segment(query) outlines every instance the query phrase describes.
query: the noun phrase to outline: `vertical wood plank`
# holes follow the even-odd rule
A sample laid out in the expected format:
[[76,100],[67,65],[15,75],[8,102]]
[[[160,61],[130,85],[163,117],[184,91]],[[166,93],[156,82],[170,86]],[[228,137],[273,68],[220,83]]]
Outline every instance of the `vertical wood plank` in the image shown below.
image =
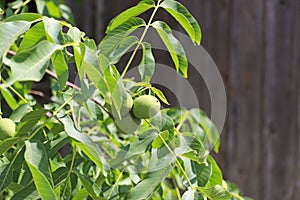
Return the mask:
[[297,114],[297,92],[300,88],[297,85],[298,79],[296,71],[299,66],[294,65],[296,53],[295,55],[296,43],[295,45],[297,17],[299,1],[295,0],[288,1],[284,0],[278,1],[266,0],[266,35],[266,59],[265,63],[266,67],[265,80],[265,120],[264,131],[265,151],[264,182],[264,194],[263,199],[268,200],[272,200],[293,199],[294,187],[296,181],[297,167],[296,169],[297,161],[296,159],[298,151]]
[[230,84],[229,97],[229,130],[228,134],[229,138],[227,145],[228,159],[228,177],[233,181],[237,183],[246,194],[256,199],[261,199],[261,183],[258,178],[262,175],[260,171],[261,165],[260,149],[262,145],[261,138],[262,117],[261,112],[262,108],[261,104],[262,94],[263,54],[263,2],[259,0],[248,1],[244,0],[233,0],[231,10],[231,39],[230,62],[230,74],[229,80]]

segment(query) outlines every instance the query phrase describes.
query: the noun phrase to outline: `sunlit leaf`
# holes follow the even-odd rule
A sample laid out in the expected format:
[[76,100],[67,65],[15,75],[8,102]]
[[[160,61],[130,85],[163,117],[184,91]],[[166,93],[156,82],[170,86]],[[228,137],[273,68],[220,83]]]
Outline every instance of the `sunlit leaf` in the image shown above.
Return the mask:
[[146,178],[136,185],[130,193],[128,198],[129,200],[146,199],[150,196],[157,187],[167,176],[173,167],[174,166],[170,165],[168,167],[161,169],[157,171],[152,171],[148,173],[147,172]]
[[161,7],[162,7],[168,11],[178,22],[185,30],[189,35],[193,42],[198,43],[196,44],[200,45],[201,37],[201,31],[198,23],[196,20],[190,13],[182,4],[177,1],[173,0],[166,0],[162,2]]
[[124,38],[120,41],[120,42],[118,46],[115,51],[114,51],[110,54],[109,59],[111,64],[115,64],[118,63],[122,56],[126,54],[130,49],[138,43],[138,38],[134,36],[129,36]]
[[226,189],[219,185],[216,185],[216,186],[208,188],[200,187],[198,187],[198,189],[203,195],[207,197],[211,200],[229,200],[231,199],[231,195],[230,194]]
[[29,49],[24,50],[19,52],[12,58],[10,62],[10,66],[12,71],[12,74],[6,82],[5,84],[8,85],[13,83],[17,81],[40,81],[44,75],[46,70],[48,66],[49,61],[53,53],[58,50],[63,48],[63,46],[51,43],[47,41],[42,41],[37,45]]
[[142,0],[137,4],[139,5],[130,8],[121,13],[111,21],[107,29],[106,33],[108,33],[117,27],[122,24],[129,19],[133,17],[137,16],[142,13],[146,11],[155,6],[155,4],[153,0]]
[[67,80],[68,82],[69,72],[67,63],[66,59],[67,60],[66,56],[63,51],[57,51],[52,55],[51,59],[57,75],[58,79],[58,83],[60,87],[60,89],[63,89],[66,85]]
[[30,48],[34,46],[43,40],[46,40],[46,36],[44,27],[44,23],[43,22],[39,22],[30,28],[25,34],[21,43],[19,47],[19,50],[24,50],[22,49]]
[[16,22],[6,22],[0,23],[0,36],[1,34],[0,41],[0,64],[4,54],[8,51],[10,47],[19,36],[25,32],[30,28],[31,23],[26,21],[18,21]]
[[116,28],[112,31],[107,34],[101,41],[99,45],[99,47],[100,53],[107,57],[109,57],[112,52],[116,49],[122,39],[126,37],[131,33],[137,29],[146,25],[145,21],[143,19],[134,17],[130,19]]
[[0,155],[2,155],[17,143],[23,139],[21,138],[16,137],[12,138],[8,138],[0,142]]
[[155,21],[152,25],[156,30],[167,48],[171,56],[177,71],[179,73],[184,77],[187,77],[188,62],[186,56],[185,52],[181,44],[174,36],[170,27],[164,22],[160,21]]
[[141,78],[142,81],[145,82],[150,82],[150,81],[155,69],[155,59],[152,53],[151,46],[151,44],[149,43],[143,43],[143,52],[141,61],[138,67]]
[[38,191],[41,198],[44,199],[57,199],[57,198],[53,189],[53,181],[51,171],[49,165],[48,158],[45,150],[42,144],[38,141],[27,141],[25,142],[26,148],[26,150],[24,156],[27,164],[32,174],[35,185]]

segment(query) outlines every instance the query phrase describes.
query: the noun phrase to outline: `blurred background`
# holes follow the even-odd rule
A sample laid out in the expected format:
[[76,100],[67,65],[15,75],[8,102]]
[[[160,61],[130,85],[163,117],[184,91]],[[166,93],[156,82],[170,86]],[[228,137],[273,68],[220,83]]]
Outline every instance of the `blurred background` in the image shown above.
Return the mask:
[[[209,53],[217,65],[222,75],[225,84],[227,96],[227,114],[226,123],[221,138],[221,152],[216,156],[226,178],[237,183],[245,194],[259,200],[300,200],[300,0],[195,0],[186,1],[182,2],[198,20],[202,28],[203,36],[202,45]],[[102,38],[107,24],[117,14],[127,8],[136,4],[138,0],[125,1],[121,0],[83,0],[79,1],[67,0],[67,4],[72,8],[76,23],[89,37],[94,38],[98,41]],[[210,115],[210,98],[203,81],[198,77],[191,76],[192,81],[198,88],[202,108]],[[164,12],[160,12],[159,17],[167,20],[173,29],[182,31],[175,21]],[[169,56],[160,56],[159,60],[164,58],[169,63]]]

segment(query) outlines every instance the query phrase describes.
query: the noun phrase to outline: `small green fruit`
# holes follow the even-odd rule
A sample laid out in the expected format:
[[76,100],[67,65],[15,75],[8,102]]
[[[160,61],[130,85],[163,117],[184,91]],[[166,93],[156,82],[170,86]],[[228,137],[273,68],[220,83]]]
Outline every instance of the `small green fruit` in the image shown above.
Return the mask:
[[135,99],[133,105],[133,112],[134,116],[140,119],[147,119],[152,117],[157,114],[160,110],[160,106],[161,106],[159,101],[156,97],[149,95],[144,95]]
[[[120,111],[121,116],[124,116],[128,114],[132,108],[133,104],[133,100],[131,96],[127,93],[125,94],[127,95],[123,95],[123,101]],[[117,114],[116,110],[114,106],[112,106],[112,112],[114,116],[117,116]]]
[[4,119],[0,119],[0,140],[2,140],[12,137],[14,137],[16,133],[16,126],[14,122],[10,119],[6,118],[2,118]]
[[132,133],[138,129],[141,124],[141,120],[135,117],[134,116],[131,111],[127,115],[123,116],[121,120],[116,117],[115,122],[119,129],[124,132],[127,133]]

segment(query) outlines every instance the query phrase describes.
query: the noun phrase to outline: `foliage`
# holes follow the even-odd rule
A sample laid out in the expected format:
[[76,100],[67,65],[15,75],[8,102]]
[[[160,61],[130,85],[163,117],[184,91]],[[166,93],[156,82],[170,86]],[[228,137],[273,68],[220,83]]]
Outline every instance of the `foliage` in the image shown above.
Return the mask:
[[[208,152],[212,149],[217,153],[219,149],[219,135],[217,129],[204,112],[197,108],[190,110],[179,108],[164,109],[157,115],[149,119],[142,120],[142,124],[128,132],[119,127],[117,121],[123,120],[120,111],[127,94],[135,98],[147,94],[156,95],[164,104],[168,102],[162,91],[150,84],[155,67],[155,61],[150,44],[143,40],[150,26],[156,30],[170,53],[175,68],[183,77],[187,77],[188,63],[183,47],[166,22],[153,20],[159,8],[164,10],[174,17],[187,33],[195,44],[200,45],[201,35],[199,24],[185,7],[176,0],[142,0],[135,6],[123,12],[113,19],[107,28],[106,35],[98,46],[73,24],[72,16],[67,7],[60,1],[35,0],[38,13],[26,13],[28,1],[17,0],[0,9],[3,20],[0,24],[1,99],[5,101],[13,112],[9,116],[17,125],[16,136],[0,141],[0,198],[13,199],[170,199],[201,199],[205,200],[246,199],[241,196],[236,186],[223,180],[222,173],[214,159]],[[43,106],[37,103],[31,92],[32,83],[40,81],[46,74],[52,76],[51,90],[53,95],[49,103]],[[139,67],[142,83],[124,77],[140,47],[142,52],[142,56]],[[68,82],[69,68],[72,64],[76,66],[79,77],[80,87]],[[120,74],[115,65],[133,47],[131,58]],[[152,14],[148,22],[137,16],[151,9]],[[142,27],[144,31],[140,39],[130,33]]]

